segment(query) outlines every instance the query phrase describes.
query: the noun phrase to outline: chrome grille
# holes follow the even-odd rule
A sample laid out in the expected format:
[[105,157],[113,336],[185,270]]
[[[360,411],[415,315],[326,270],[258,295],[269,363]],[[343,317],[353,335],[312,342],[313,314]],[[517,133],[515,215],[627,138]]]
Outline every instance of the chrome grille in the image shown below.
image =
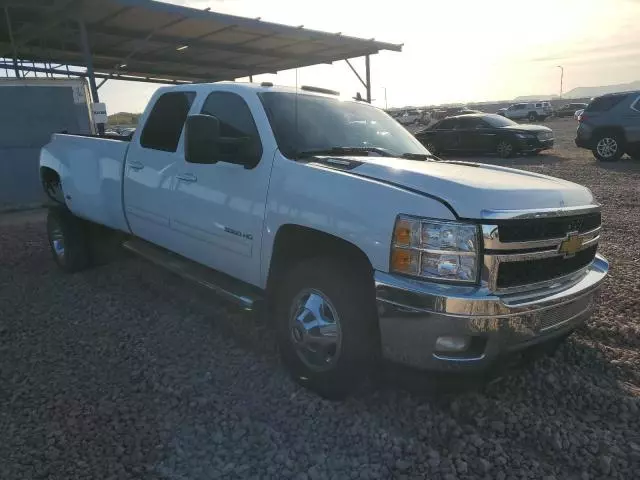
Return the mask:
[[522,220],[513,220],[502,222],[498,224],[499,236],[500,241],[504,243],[532,241],[565,237],[570,232],[577,232],[582,233],[591,231],[600,227],[601,223],[601,212],[594,212],[588,214],[562,217],[546,218],[537,218]]
[[590,309],[592,301],[592,296],[589,295],[577,301],[540,312],[537,316],[537,322],[538,330],[541,332],[560,326],[559,324],[563,323],[572,319],[584,312]]
[[575,280],[595,258],[600,232],[600,211],[592,212],[584,214],[567,216],[497,220],[495,224],[482,226],[484,246],[484,269],[482,277],[490,290],[507,293],[537,289]]

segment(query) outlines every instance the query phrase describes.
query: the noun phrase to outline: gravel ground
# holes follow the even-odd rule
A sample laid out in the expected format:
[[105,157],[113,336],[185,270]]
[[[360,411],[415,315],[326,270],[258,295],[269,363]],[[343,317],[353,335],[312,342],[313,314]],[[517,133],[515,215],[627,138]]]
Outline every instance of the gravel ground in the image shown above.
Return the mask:
[[[640,164],[628,160],[612,165],[597,165],[588,153],[571,147],[574,121],[548,121],[556,132],[558,148],[548,154],[503,162],[482,157],[481,161],[507,164],[576,181],[590,187],[604,207],[604,230],[601,250],[611,261],[612,271],[592,320],[556,352],[483,387],[458,394],[427,394],[382,383],[339,404],[325,401],[292,384],[278,362],[272,334],[258,320],[225,307],[209,295],[140,260],[130,259],[68,277],[55,268],[46,245],[41,213],[0,216],[0,479],[100,479],[321,478],[544,479],[636,478],[640,469],[640,274],[639,209]],[[428,377],[419,376],[415,383],[428,382]]]

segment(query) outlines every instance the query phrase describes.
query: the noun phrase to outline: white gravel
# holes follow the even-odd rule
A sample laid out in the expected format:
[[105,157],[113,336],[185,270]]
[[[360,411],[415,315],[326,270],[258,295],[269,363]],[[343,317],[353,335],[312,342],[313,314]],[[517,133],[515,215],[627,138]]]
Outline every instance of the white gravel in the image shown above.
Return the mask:
[[[636,478],[640,469],[640,220],[640,164],[628,160],[612,165],[598,165],[588,153],[571,147],[573,121],[547,121],[555,129],[559,149],[544,155],[500,162],[573,180],[589,186],[604,205],[604,231],[601,249],[613,267],[592,320],[551,357],[545,357],[481,389],[460,394],[428,395],[385,383],[340,403],[326,402],[294,385],[278,363],[272,334],[260,321],[223,306],[209,295],[140,260],[129,259],[69,277],[56,269],[49,256],[41,216],[3,217],[0,224],[0,479],[124,479],[294,478],[298,479],[403,478],[459,479],[557,479]],[[417,376],[413,382],[428,382],[428,377]]]

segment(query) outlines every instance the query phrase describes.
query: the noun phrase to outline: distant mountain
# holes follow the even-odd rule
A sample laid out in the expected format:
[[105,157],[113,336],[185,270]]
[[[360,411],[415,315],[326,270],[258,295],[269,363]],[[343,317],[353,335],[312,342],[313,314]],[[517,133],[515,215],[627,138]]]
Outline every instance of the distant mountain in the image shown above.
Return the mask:
[[520,96],[515,98],[513,102],[525,102],[541,100],[552,100],[558,98],[558,96],[556,95],[529,95],[525,96]]
[[566,98],[588,98],[602,95],[612,93],[635,90],[640,90],[640,81],[637,81],[629,83],[605,86],[583,87],[574,88],[563,95]]
[[111,125],[137,125],[138,120],[141,115],[140,113],[119,112],[108,116],[108,123]]

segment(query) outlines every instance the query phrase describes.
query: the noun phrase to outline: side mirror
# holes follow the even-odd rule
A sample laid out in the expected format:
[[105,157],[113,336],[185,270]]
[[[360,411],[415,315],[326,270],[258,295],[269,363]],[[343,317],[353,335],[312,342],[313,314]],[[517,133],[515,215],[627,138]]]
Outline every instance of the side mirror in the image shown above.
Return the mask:
[[196,114],[188,117],[186,121],[185,130],[185,155],[186,161],[191,163],[208,164],[216,163],[218,160],[218,148],[220,136],[220,122],[215,116]]

